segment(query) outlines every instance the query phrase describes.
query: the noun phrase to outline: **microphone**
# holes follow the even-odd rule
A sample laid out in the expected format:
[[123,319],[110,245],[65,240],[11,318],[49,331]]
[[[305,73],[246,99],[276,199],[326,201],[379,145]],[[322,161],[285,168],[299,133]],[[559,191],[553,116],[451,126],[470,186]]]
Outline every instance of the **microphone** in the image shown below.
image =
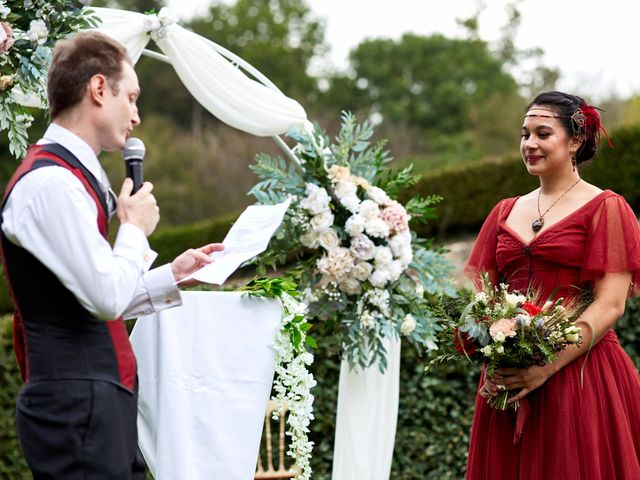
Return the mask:
[[134,194],[141,188],[143,181],[143,160],[145,153],[145,147],[143,142],[139,138],[131,137],[126,140],[125,146],[122,152],[125,164],[126,173],[126,177],[131,178],[134,184],[132,194]]

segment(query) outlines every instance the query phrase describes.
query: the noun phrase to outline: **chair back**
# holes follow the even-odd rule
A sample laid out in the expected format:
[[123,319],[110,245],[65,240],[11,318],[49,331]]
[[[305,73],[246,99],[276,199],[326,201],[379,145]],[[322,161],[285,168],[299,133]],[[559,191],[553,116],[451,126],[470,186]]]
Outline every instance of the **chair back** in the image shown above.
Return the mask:
[[[259,452],[255,476],[255,480],[272,480],[289,479],[295,477],[295,467],[285,468],[285,427],[287,414],[289,409],[289,405],[286,401],[282,402],[279,412],[278,423],[277,470],[274,466],[272,439],[272,433],[273,413],[277,408],[277,403],[273,400],[269,400],[265,416],[264,439],[264,451]],[[266,470],[263,464],[263,453],[266,460]]]

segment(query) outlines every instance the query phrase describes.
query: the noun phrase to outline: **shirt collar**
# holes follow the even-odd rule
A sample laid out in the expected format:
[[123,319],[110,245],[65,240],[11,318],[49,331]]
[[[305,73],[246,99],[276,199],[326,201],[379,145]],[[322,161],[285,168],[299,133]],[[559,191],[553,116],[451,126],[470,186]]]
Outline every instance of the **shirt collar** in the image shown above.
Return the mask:
[[81,138],[69,130],[52,122],[45,132],[41,140],[36,143],[41,144],[46,144],[55,143],[59,144],[71,152],[89,171],[96,179],[102,183],[107,179],[102,175],[103,170],[95,153],[91,147]]

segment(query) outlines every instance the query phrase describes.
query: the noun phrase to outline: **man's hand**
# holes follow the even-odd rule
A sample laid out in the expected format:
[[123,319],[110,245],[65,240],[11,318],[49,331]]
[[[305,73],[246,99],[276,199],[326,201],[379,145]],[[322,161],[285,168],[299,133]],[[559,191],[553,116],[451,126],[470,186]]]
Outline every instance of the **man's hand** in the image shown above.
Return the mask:
[[[184,278],[206,265],[215,261],[209,255],[216,251],[222,251],[225,245],[218,243],[212,243],[196,249],[189,249],[174,259],[171,264],[171,268],[176,282],[180,282]],[[192,279],[182,283],[181,286],[190,286],[200,283],[196,280]]]
[[129,223],[135,225],[143,231],[145,236],[149,236],[154,230],[159,220],[159,210],[155,198],[152,194],[153,185],[146,181],[135,194],[131,195],[133,188],[133,182],[130,178],[126,178],[124,182],[118,198],[117,207],[117,214],[121,224]]

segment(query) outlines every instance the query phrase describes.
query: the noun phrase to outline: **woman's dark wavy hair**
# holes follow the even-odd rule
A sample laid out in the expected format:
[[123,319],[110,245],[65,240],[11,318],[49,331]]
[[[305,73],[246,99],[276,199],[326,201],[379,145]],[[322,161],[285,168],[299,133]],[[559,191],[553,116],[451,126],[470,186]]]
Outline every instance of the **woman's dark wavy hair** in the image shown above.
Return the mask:
[[540,106],[547,106],[557,112],[559,117],[559,121],[569,136],[574,136],[576,132],[581,132],[583,136],[583,141],[576,153],[575,159],[577,164],[590,160],[594,157],[598,147],[597,132],[582,129],[577,125],[572,117],[578,108],[583,107],[587,105],[584,99],[578,96],[556,91],[549,91],[541,93],[526,107],[525,112],[535,105]]

